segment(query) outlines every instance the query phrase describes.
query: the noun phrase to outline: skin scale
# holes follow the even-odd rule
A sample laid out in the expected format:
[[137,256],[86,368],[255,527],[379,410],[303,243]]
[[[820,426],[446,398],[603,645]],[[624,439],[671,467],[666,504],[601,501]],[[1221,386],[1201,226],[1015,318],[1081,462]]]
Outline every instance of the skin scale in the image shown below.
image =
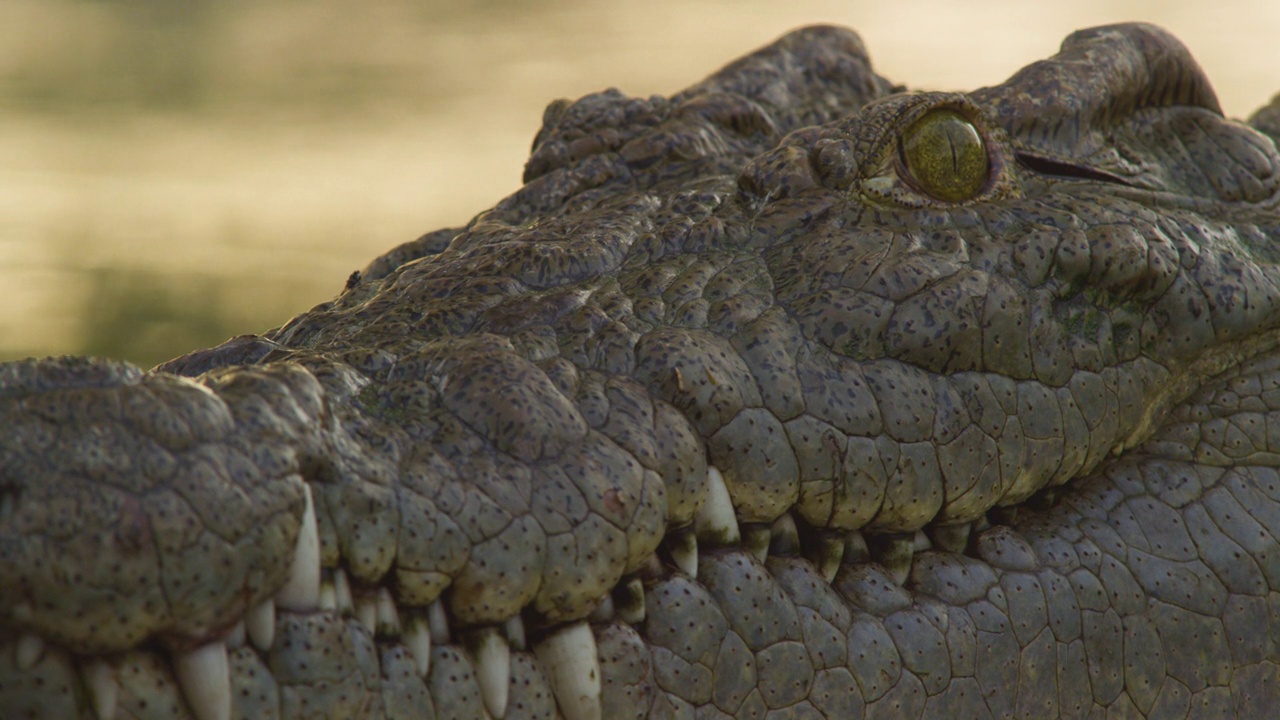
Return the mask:
[[1280,482],[1272,433],[1280,420],[1280,290],[1276,270],[1279,105],[1264,108],[1246,125],[1223,119],[1209,83],[1177,40],[1148,25],[1081,30],[1054,57],[972,94],[909,94],[874,74],[857,35],[839,28],[800,29],[671,98],[632,99],[611,91],[549,105],[520,190],[463,228],[439,230],[389,252],[352,277],[339,297],[262,336],[243,336],[144,372],[119,362],[63,358],[0,365],[0,715],[5,717],[664,718],[1272,717],[1280,701]]

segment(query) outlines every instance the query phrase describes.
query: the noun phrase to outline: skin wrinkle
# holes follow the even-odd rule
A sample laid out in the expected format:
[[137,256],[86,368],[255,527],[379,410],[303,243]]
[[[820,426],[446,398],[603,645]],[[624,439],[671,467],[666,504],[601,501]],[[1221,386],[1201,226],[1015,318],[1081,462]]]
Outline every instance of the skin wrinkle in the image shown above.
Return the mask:
[[[1277,154],[1270,138],[1220,116],[1206,78],[1175,39],[1152,26],[1124,25],[1073,34],[1060,55],[974,94],[907,94],[873,73],[859,38],[837,27],[798,30],[672,98],[627,99],[615,90],[549,106],[520,190],[462,228],[428,234],[372,262],[334,299],[269,332],[175,359],[146,375],[122,362],[60,358],[0,364],[0,718],[94,718],[91,677],[118,683],[117,717],[191,718],[172,655],[233,636],[236,623],[286,581],[302,514],[304,480],[313,493],[326,591],[348,586],[356,606],[311,612],[278,607],[271,647],[246,642],[228,649],[233,718],[479,718],[492,713],[476,638],[498,638],[510,665],[506,719],[569,716],[572,702],[545,649],[585,621],[596,643],[601,718],[1271,718],[1280,702],[1280,298],[1275,272]],[[899,177],[899,138],[912,122],[958,108],[986,144],[992,178],[972,197],[948,203]],[[701,529],[717,474],[735,508],[742,542],[722,542]],[[1280,127],[1280,100],[1258,113],[1258,127]],[[185,516],[163,516],[157,499],[174,492]],[[31,667],[19,667],[34,635],[45,640]],[[381,591],[396,600],[393,620],[374,604]],[[1037,174],[1020,152],[1061,174]],[[153,541],[136,542],[140,512]],[[1142,174],[1117,174],[1116,157]]]

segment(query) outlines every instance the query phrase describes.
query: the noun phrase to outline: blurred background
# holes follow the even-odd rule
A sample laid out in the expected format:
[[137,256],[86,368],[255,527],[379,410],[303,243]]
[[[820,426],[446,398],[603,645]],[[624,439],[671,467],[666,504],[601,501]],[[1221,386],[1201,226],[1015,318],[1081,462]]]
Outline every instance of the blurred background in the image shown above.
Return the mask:
[[263,331],[338,293],[349,273],[389,247],[441,226],[460,224],[518,187],[525,157],[547,101],[615,86],[632,95],[671,94],[795,26],[824,21],[853,26],[861,33],[881,74],[919,89],[967,89],[999,82],[1027,62],[1050,55],[1071,29],[1138,18],[1163,24],[1186,42],[1207,70],[1229,115],[1244,118],[1280,88],[1280,4],[1270,0],[1219,0],[1213,3],[1124,0],[1077,0],[1053,3],[929,0],[750,1],[617,3],[598,0],[475,1],[205,0],[5,0],[0,6],[0,360],[43,354],[85,353],[125,358],[146,366],[238,333]]

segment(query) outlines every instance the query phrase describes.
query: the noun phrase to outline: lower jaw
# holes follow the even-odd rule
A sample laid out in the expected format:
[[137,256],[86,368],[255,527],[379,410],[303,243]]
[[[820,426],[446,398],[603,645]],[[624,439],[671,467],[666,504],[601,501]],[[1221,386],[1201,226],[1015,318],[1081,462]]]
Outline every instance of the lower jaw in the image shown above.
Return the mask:
[[268,643],[260,630],[212,647],[191,672],[158,647],[88,658],[13,636],[0,638],[0,716],[19,718],[523,718],[766,717],[1002,717],[1088,717],[1099,708],[1138,715],[1184,717],[1196,707],[1212,717],[1269,717],[1280,694],[1280,597],[1269,581],[1280,580],[1280,504],[1267,489],[1270,469],[1221,468],[1122,459],[1063,496],[1055,506],[976,533],[962,553],[931,549],[915,553],[904,584],[882,565],[847,556],[830,581],[808,560],[779,547],[763,561],[738,545],[698,550],[696,577],[665,566],[645,577],[643,613],[598,611],[590,620],[525,635],[521,630],[450,632],[447,623],[404,611],[390,624],[365,611],[277,612]]

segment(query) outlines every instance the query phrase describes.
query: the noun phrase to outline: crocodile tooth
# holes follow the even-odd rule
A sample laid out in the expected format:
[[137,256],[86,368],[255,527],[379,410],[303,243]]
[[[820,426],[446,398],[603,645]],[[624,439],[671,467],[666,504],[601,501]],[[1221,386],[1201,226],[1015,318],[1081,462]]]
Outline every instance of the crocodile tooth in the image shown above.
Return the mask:
[[846,548],[846,541],[844,537],[828,532],[813,532],[809,553],[811,562],[828,583],[833,581],[842,562]]
[[377,630],[378,613],[377,600],[375,596],[367,593],[358,596],[355,600],[355,617],[371,634],[375,634]]
[[376,612],[377,634],[389,637],[394,637],[399,635],[401,627],[398,611],[394,600],[387,587],[381,587],[377,593],[376,602]]
[[301,612],[309,612],[318,608],[320,591],[320,547],[312,492],[309,485],[304,485],[305,499],[305,509],[297,538],[292,562],[287,581],[275,594],[275,602],[280,608]]
[[778,556],[796,556],[799,552],[799,536],[797,527],[794,519],[790,513],[785,513],[776,519],[771,528],[770,535],[769,553]]
[[552,633],[534,647],[534,652],[548,679],[560,711],[566,720],[601,720],[602,714],[601,696],[601,678],[597,647],[589,625],[584,622],[577,622]]
[[439,645],[449,644],[450,640],[450,632],[446,613],[441,599],[437,599],[428,608],[428,620],[432,642]]
[[243,617],[235,623],[227,634],[225,641],[229,648],[238,648],[244,645],[246,638],[246,623]]
[[220,641],[207,644],[185,653],[175,654],[173,660],[176,680],[194,716],[199,720],[230,720],[232,696],[226,643]]
[[665,543],[672,559],[677,568],[691,578],[697,579],[698,567],[698,543],[696,534],[690,526],[669,531],[666,536]]
[[425,678],[429,672],[432,650],[432,641],[427,622],[421,618],[413,617],[410,621],[404,637],[404,641],[413,657],[416,669],[420,677]]
[[845,537],[845,545],[842,562],[848,564],[855,564],[870,561],[870,552],[864,535],[859,531],[854,531],[849,533]]
[[933,546],[930,537],[922,530],[918,530],[912,537],[912,548],[914,553],[924,552],[932,549]]
[[740,542],[740,531],[731,498],[721,472],[715,466],[708,466],[707,495],[695,518],[696,537],[705,542],[717,545],[730,545]]
[[337,612],[337,595],[335,586],[331,576],[321,581],[319,600],[319,609],[328,612]]
[[615,612],[614,604],[611,595],[607,595],[600,600],[596,606],[588,616],[588,621],[594,623],[606,623],[610,621],[614,618]]
[[646,616],[644,588],[643,584],[639,577],[632,577],[614,589],[614,605],[619,618],[628,624],[635,625],[644,621]]
[[904,584],[910,573],[912,559],[914,552],[915,534],[886,534],[867,537],[867,544],[872,560],[880,564],[887,570],[898,585]]
[[103,660],[96,660],[87,664],[83,669],[83,673],[87,689],[91,697],[91,702],[98,720],[114,720],[117,706],[120,687],[113,668]]
[[275,608],[274,603],[271,599],[267,599],[250,608],[244,619],[247,630],[248,637],[255,647],[264,651],[270,650],[274,642],[275,616]]
[[762,563],[767,560],[772,534],[772,526],[759,523],[748,523],[741,528],[742,542],[744,549]]
[[37,634],[28,632],[21,635],[18,640],[16,647],[16,664],[20,671],[28,671],[38,663],[44,653],[44,642]]
[[928,531],[932,541],[935,546],[945,551],[955,553],[963,553],[967,547],[973,523],[963,523],[961,524],[929,527]]
[[334,572],[334,582],[337,610],[344,616],[350,615],[354,612],[355,606],[348,576],[343,568],[337,568]]
[[467,638],[468,648],[475,660],[476,678],[483,702],[490,715],[499,719],[505,716],[508,701],[510,677],[510,646],[496,626],[482,627]]
[[523,651],[527,649],[527,644],[525,626],[521,615],[516,614],[503,623],[503,632],[512,648],[518,651]]

